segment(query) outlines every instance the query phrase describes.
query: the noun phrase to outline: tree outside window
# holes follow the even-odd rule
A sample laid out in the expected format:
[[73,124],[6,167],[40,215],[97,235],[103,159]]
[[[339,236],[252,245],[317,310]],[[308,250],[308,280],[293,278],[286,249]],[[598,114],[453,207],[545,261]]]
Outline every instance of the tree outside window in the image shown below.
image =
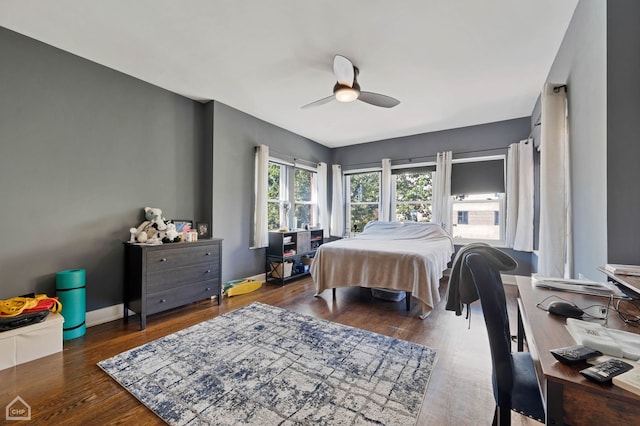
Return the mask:
[[316,204],[314,201],[315,198],[316,178],[317,173],[304,169],[296,168],[294,175],[294,215],[297,221],[298,228],[304,225],[312,225],[318,222],[316,219]]
[[[293,217],[297,218],[297,227],[307,224],[311,225],[317,222],[317,197],[316,172],[270,161],[268,169],[268,191],[267,195],[268,201],[268,230],[276,230],[282,227],[294,227]],[[293,207],[293,212],[282,207],[287,203]],[[293,182],[290,181],[293,175]]]
[[347,227],[352,231],[357,232],[361,232],[365,225],[370,221],[378,220],[379,215],[380,185],[381,172],[367,172],[347,175],[346,184],[349,191],[348,205],[347,208],[348,214],[347,218],[348,220]]
[[277,229],[284,225],[285,221],[281,214],[281,201],[286,199],[286,166],[273,162],[269,162],[268,171],[268,189],[267,193],[268,203],[267,207],[268,211],[268,229],[271,230]]
[[395,202],[396,206],[396,221],[430,222],[432,215],[432,172],[426,171],[423,172],[407,172],[398,174],[394,174],[396,198]]

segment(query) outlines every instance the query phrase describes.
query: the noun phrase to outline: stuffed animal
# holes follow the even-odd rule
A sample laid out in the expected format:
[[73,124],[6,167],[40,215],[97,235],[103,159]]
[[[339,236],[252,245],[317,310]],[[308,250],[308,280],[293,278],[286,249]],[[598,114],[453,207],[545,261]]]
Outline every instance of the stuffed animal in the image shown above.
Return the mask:
[[144,207],[145,216],[146,220],[151,222],[152,226],[156,229],[160,231],[166,230],[166,226],[167,222],[162,216],[162,210],[158,208]]
[[158,208],[145,207],[144,210],[146,220],[141,224],[140,224],[136,230],[135,237],[138,242],[151,244],[156,243],[160,243],[165,236],[167,228],[167,221],[162,216],[162,210]]
[[175,224],[172,222],[168,222],[166,225],[166,230],[164,231],[164,235],[162,239],[163,244],[164,243],[179,242],[180,240],[180,234],[177,232]]

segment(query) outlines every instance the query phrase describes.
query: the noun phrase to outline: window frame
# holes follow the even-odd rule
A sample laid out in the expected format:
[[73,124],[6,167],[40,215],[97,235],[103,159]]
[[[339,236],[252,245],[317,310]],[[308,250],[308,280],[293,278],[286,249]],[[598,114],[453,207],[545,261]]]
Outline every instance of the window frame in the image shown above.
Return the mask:
[[[291,170],[292,180],[291,190],[289,194],[292,200],[291,204],[292,206],[291,211],[295,216],[296,204],[301,205],[307,205],[311,206],[310,211],[310,221],[307,225],[311,226],[315,223],[319,223],[318,190],[318,177],[317,168],[309,167],[298,164],[294,164]],[[308,201],[297,201],[295,198],[295,169],[303,170],[311,173],[311,199]]]
[[[300,204],[311,205],[310,217],[317,222],[319,212],[318,203],[318,188],[317,169],[313,167],[303,165],[289,162],[278,158],[269,156],[269,165],[274,164],[280,166],[279,199],[267,199],[268,204],[277,204],[279,212],[279,228],[268,229],[268,231],[276,231],[280,228],[283,228],[287,224],[289,228],[297,228],[294,223],[295,213],[295,205]],[[314,174],[311,189],[311,201],[295,201],[295,169],[301,169]],[[288,213],[288,217],[285,217],[281,204],[287,200],[290,204],[290,208]]]
[[468,215],[469,211],[467,210],[458,210],[457,213],[458,215],[457,224],[467,224],[468,226]]
[[[420,203],[424,203],[429,211],[431,219],[433,212],[432,208],[433,204],[433,186],[431,190],[431,201],[424,200],[404,201],[398,201],[397,196],[397,177],[398,173],[394,173],[394,171],[405,169],[431,168],[435,168],[436,164],[435,162],[424,162],[420,163],[416,163],[391,166],[392,178],[392,189],[391,200],[392,204],[391,213],[393,220],[397,220],[397,205],[403,205]],[[427,172],[431,174],[431,180],[433,184],[433,181],[435,170]]]
[[[279,189],[278,199],[267,198],[267,204],[275,204],[278,209],[278,218],[279,226],[278,228],[268,229],[268,231],[274,231],[283,227],[286,222],[281,205],[282,202],[287,200],[287,195],[289,190],[288,186],[288,168],[290,165],[280,159],[269,157],[268,166],[269,168],[273,164],[280,167]],[[267,223],[269,223],[268,219]]]
[[[467,238],[454,238],[454,244],[459,245],[463,245],[471,243],[480,242],[488,244],[497,247],[506,247],[506,188],[508,184],[506,170],[506,154],[499,154],[497,155],[491,155],[476,157],[461,158],[452,160],[452,164],[458,163],[502,160],[503,164],[503,171],[505,192],[498,193],[498,204],[499,208],[498,213],[500,221],[499,225],[499,239],[495,240],[491,239]],[[485,200],[469,200],[455,201],[455,196],[464,194],[452,194],[450,200],[452,208],[454,201],[458,203],[479,203],[487,201]],[[454,218],[454,211],[451,207],[451,216],[452,224],[455,223]]]
[[[343,191],[345,202],[345,232],[351,234],[352,230],[351,209],[352,205],[375,205],[378,210],[378,217],[374,220],[379,220],[379,214],[381,207],[381,190],[382,170],[380,166],[375,168],[358,169],[343,171]],[[377,201],[367,202],[359,202],[353,203],[351,200],[351,184],[351,175],[368,174],[371,173],[378,173],[379,175],[378,192]],[[358,233],[363,231],[363,229],[359,229]],[[364,228],[363,224],[362,228]]]
[[[480,242],[488,244],[497,247],[506,247],[506,224],[503,219],[499,224],[499,239],[464,238],[454,238],[454,244],[458,244],[463,245],[471,243]],[[499,195],[497,200],[499,209],[498,212],[500,218],[504,218],[506,209],[506,193],[494,193]],[[454,196],[452,196],[451,200],[452,206],[454,202],[465,204],[477,204],[486,202],[488,200],[454,200]],[[452,222],[453,220],[454,211],[452,207]]]

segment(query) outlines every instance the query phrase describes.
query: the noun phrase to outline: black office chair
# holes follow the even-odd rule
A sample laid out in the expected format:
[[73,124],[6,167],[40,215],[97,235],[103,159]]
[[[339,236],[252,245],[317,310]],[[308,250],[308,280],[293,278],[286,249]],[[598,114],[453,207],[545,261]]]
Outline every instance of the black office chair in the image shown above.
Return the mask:
[[493,369],[492,378],[496,408],[492,425],[507,426],[511,423],[510,409],[544,423],[545,415],[532,358],[528,352],[511,352],[511,336],[507,311],[505,294],[502,281],[499,272],[492,269],[482,255],[478,253],[470,253],[465,256],[463,267],[467,268],[478,292],[488,333],[492,358]]

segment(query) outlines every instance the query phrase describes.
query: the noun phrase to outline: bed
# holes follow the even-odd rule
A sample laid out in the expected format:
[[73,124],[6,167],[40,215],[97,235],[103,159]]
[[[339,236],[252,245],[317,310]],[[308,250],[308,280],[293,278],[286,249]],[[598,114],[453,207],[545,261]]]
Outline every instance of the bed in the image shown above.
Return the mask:
[[391,289],[409,292],[421,302],[422,310],[421,319],[425,318],[440,300],[439,283],[454,251],[452,238],[440,225],[432,223],[402,222],[382,222],[374,221],[367,224],[362,233],[353,238],[342,239],[321,245],[317,251],[310,268],[316,291],[316,297],[325,290],[351,286]]

